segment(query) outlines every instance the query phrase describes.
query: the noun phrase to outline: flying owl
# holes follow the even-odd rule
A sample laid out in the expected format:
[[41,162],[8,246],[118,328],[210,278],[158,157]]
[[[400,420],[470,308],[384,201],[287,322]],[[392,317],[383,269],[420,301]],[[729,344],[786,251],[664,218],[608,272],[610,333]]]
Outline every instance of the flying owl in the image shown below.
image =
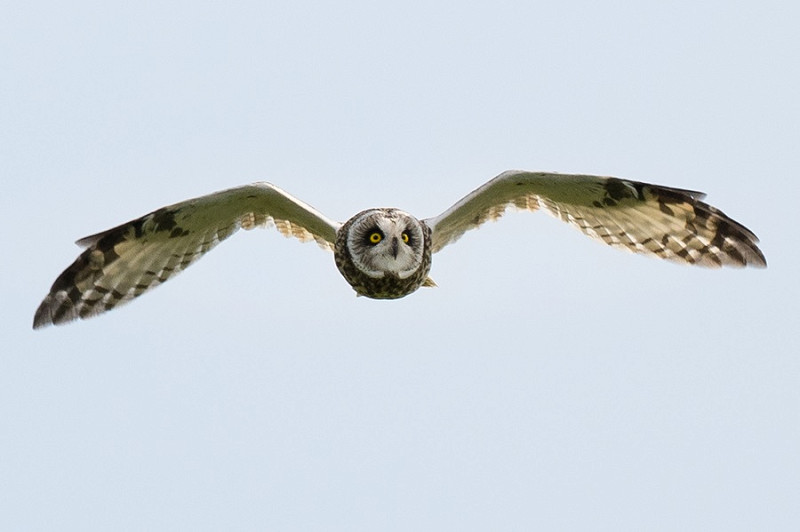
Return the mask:
[[336,267],[358,295],[378,299],[396,299],[411,294],[422,286],[436,286],[429,276],[433,255],[460,238],[465,232],[500,217],[509,207],[533,211],[541,209],[608,245],[685,264],[713,267],[766,267],[765,257],[757,246],[758,239],[751,231],[702,200],[703,193],[610,177],[519,171],[507,171],[492,179],[437,216],[420,220],[402,210],[391,208],[368,209],[357,214],[343,224],[334,221],[270,183],[261,182],[229,189],[164,207],[142,217],[77,241],[85,250],[55,281],[35,314],[33,328],[91,317],[124,304],[174,276],[239,229],[249,229],[274,225],[283,235],[305,241],[315,240],[322,247],[333,251]]

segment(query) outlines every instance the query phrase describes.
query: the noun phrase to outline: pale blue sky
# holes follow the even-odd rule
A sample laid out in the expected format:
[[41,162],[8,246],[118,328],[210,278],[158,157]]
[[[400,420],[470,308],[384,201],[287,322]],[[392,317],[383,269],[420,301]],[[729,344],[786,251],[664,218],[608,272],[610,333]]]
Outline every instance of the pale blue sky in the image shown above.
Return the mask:
[[[797,268],[800,8],[790,2],[303,2],[210,3],[6,2],[0,9],[0,107],[1,213],[6,233],[0,383],[0,518],[7,530],[796,530],[800,525],[800,350]],[[482,228],[435,256],[431,275],[439,286],[393,302],[356,298],[325,252],[266,231],[238,234],[173,281],[129,305],[94,320],[33,332],[32,314],[56,276],[78,255],[74,240],[182,199],[257,180],[270,180],[337,220],[373,206],[397,206],[422,217],[436,215],[479,184],[508,168],[605,174],[706,191],[709,201],[760,235],[769,269],[712,271],[678,266],[607,249],[543,214],[515,214]]]

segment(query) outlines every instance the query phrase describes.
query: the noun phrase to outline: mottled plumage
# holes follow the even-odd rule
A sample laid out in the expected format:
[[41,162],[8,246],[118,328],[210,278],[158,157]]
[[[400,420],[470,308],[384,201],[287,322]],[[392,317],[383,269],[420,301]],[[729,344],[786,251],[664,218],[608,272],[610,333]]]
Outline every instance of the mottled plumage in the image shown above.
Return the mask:
[[398,209],[372,209],[359,213],[343,224],[331,221],[316,210],[269,183],[257,183],[222,191],[165,207],[130,222],[78,241],[86,249],[58,278],[36,312],[33,328],[90,317],[125,303],[181,271],[235,231],[274,224],[282,234],[305,241],[314,240],[322,247],[333,250],[338,269],[359,295],[381,299],[401,298],[423,286],[435,286],[429,276],[432,255],[486,221],[499,218],[510,207],[533,211],[540,208],[609,245],[678,262],[711,267],[728,266],[767,266],[755,234],[717,209],[701,201],[703,193],[609,177],[516,171],[508,171],[487,182],[438,216],[420,220]]

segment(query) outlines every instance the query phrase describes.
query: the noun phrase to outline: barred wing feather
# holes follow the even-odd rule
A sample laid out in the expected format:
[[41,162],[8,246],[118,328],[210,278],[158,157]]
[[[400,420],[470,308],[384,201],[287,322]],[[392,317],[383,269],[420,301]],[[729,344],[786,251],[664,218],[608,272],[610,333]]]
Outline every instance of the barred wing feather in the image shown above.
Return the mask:
[[76,260],[56,280],[35,314],[34,328],[94,316],[127,302],[167,280],[193,263],[240,228],[249,229],[274,225],[283,235],[305,241],[315,241],[324,248],[332,249],[340,223],[328,219],[316,210],[269,183],[256,183],[222,191],[171,205],[106,231],[81,239],[77,243],[86,248]]
[[509,171],[503,173],[466,196],[439,216],[424,220],[432,229],[433,251],[437,252],[483,222],[497,219],[510,207],[532,211],[541,209],[579,229],[584,233],[609,245],[677,262],[710,267],[730,266],[737,267],[751,266],[766,267],[766,260],[757,245],[758,239],[752,232],[717,209],[702,201],[704,193],[609,177],[538,172]]

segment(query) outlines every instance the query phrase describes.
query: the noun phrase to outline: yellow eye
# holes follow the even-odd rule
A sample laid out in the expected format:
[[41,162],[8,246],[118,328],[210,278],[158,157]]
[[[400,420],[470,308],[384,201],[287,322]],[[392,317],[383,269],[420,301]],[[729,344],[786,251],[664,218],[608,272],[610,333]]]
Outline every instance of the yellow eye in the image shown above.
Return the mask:
[[408,234],[404,232],[401,236],[402,240],[404,243],[408,243],[409,241],[409,236]]
[[369,237],[369,241],[374,244],[375,244],[379,243],[382,239],[382,235],[381,234],[377,232],[372,232]]

